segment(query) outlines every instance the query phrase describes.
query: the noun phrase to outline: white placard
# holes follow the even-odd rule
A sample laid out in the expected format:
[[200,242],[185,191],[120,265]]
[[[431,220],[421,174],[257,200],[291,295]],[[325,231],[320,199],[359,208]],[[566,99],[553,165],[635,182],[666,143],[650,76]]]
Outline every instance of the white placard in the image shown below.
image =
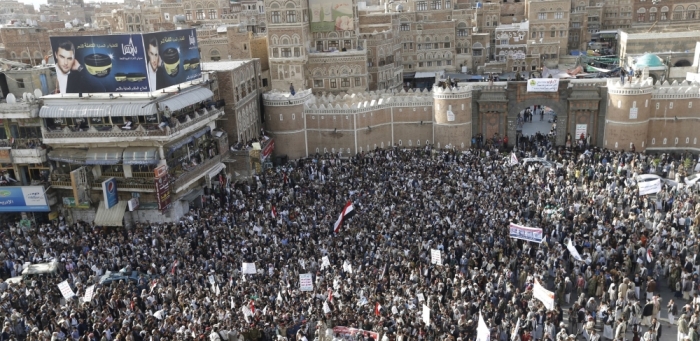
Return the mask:
[[343,270],[348,273],[352,273],[352,267],[349,261],[346,260],[343,265]]
[[322,259],[321,269],[325,269],[326,267],[330,267],[331,265],[328,256],[323,256]]
[[417,293],[417,297],[419,302],[421,302],[425,301],[424,295],[421,293]]
[[638,108],[634,107],[633,107],[629,109],[629,119],[637,119],[638,115]]
[[71,288],[67,281],[64,281],[60,283],[59,282],[58,287],[59,289],[64,298],[67,300],[71,299],[71,298],[77,296]]
[[95,285],[92,285],[86,289],[85,294],[83,300],[85,302],[90,302],[92,298],[94,293],[94,289]]
[[256,268],[255,263],[242,263],[242,273],[245,274],[256,274]]
[[215,283],[215,279],[214,275],[209,275],[208,278],[209,283],[212,285],[216,284]]
[[427,305],[423,305],[422,315],[422,319],[424,323],[428,326],[430,325],[430,310],[428,306]]
[[572,242],[570,238],[567,245],[567,248],[573,257],[578,261],[584,261],[575,247],[572,243]]
[[440,250],[432,249],[431,250],[431,264],[436,264],[441,266],[442,265],[442,261],[441,254]]
[[582,133],[584,135],[584,138],[587,134],[587,124],[576,124],[576,126],[574,140],[579,140]]
[[323,306],[323,310],[325,314],[327,314],[331,312],[331,310],[327,302],[324,301]]
[[311,273],[306,273],[308,274],[301,274],[299,275],[300,289],[302,291],[313,291],[313,279]]
[[537,299],[541,301],[548,310],[554,310],[554,293],[550,291],[545,289],[544,287],[540,285],[538,281],[535,281],[533,288],[533,296]]
[[527,81],[527,92],[557,92],[559,85],[559,78],[534,78]]
[[638,182],[639,195],[643,195],[657,193],[661,191],[661,184],[660,179],[653,180],[655,181]]

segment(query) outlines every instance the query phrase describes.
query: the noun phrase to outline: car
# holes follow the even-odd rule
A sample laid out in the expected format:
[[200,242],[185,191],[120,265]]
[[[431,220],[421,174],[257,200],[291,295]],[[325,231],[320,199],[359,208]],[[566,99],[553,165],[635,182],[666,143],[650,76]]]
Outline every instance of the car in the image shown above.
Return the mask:
[[670,187],[674,187],[678,185],[676,181],[664,178],[656,174],[640,174],[642,175],[638,175],[635,179],[637,183],[644,182],[648,182],[658,180],[670,186]]
[[691,186],[695,185],[696,184],[700,181],[700,173],[697,173],[686,177],[684,181],[686,185]]

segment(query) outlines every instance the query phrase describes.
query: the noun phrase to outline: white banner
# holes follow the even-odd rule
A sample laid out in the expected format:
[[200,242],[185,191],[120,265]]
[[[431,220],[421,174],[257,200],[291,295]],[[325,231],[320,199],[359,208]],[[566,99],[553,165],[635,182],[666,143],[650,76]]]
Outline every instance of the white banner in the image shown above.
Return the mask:
[[300,287],[300,291],[313,291],[313,282],[312,275],[309,273],[305,274],[300,274],[299,277]]
[[94,289],[95,285],[92,285],[86,289],[85,294],[83,300],[84,302],[88,302],[91,301],[92,298],[94,293]]
[[59,282],[58,287],[61,293],[66,300],[68,300],[77,295],[74,292],[71,288],[67,281],[64,281],[60,283]]
[[559,85],[559,78],[535,78],[527,80],[527,92],[557,92]]
[[490,339],[490,330],[483,319],[481,312],[479,312],[479,319],[477,327],[477,334],[476,341],[489,341]]
[[536,228],[528,227],[511,223],[509,227],[510,236],[511,238],[520,239],[537,243],[541,243],[543,239],[543,230],[540,228]]
[[572,243],[572,242],[570,238],[567,245],[567,248],[573,257],[578,261],[584,261],[575,247]]
[[441,250],[432,249],[431,250],[431,264],[436,264],[442,266]]
[[257,272],[255,263],[242,263],[242,273],[245,274],[256,274],[256,272]]
[[520,322],[520,318],[518,318],[516,325],[512,333],[511,334],[511,341],[513,341],[517,340],[518,334],[519,336]]
[[638,182],[639,195],[653,194],[661,191],[661,184],[660,179],[653,180],[655,181]]
[[352,267],[349,261],[346,260],[343,265],[343,270],[348,273],[352,273]]
[[427,305],[423,305],[422,315],[422,319],[424,323],[428,326],[430,325],[430,310],[428,306]]
[[323,256],[322,259],[321,269],[325,269],[326,267],[330,267],[331,265],[328,256]]
[[554,294],[553,292],[549,291],[539,284],[539,283],[536,279],[533,288],[533,296],[537,299],[541,301],[548,310],[553,310],[555,305]]

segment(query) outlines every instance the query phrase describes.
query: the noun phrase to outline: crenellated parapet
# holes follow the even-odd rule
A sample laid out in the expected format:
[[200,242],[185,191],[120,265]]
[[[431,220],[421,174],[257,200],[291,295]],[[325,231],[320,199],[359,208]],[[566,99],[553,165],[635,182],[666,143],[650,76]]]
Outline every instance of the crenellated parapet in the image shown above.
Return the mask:
[[700,98],[700,87],[698,83],[686,81],[679,82],[675,81],[670,84],[666,80],[664,83],[655,86],[652,91],[652,99],[656,100],[671,99],[687,99]]
[[293,96],[290,92],[280,92],[274,90],[263,94],[263,102],[265,106],[291,106],[303,104],[312,98],[313,96],[311,89],[307,89],[296,92]]
[[472,97],[473,87],[470,85],[462,85],[460,86],[452,87],[448,87],[444,88],[440,86],[435,86],[433,92],[433,98],[438,99],[464,99]]
[[630,82],[626,82],[622,83],[619,78],[608,78],[607,81],[608,93],[612,95],[633,96],[649,94],[653,91],[653,78],[640,79],[638,78],[634,79]]
[[321,114],[325,113],[340,114],[351,114],[367,112],[392,107],[408,107],[431,106],[433,103],[433,96],[429,90],[417,90],[394,92],[382,90],[380,91],[362,92],[358,93],[337,95],[329,94],[314,96],[311,101],[306,102],[305,108],[305,112],[311,114]]

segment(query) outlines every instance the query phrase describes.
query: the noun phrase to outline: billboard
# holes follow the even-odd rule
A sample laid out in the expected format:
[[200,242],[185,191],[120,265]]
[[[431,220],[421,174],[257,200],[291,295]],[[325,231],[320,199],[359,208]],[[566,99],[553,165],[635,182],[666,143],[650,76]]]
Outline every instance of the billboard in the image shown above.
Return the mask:
[[313,32],[320,32],[341,31],[354,30],[354,20],[352,0],[309,0],[309,6],[311,7],[310,30]]
[[117,184],[116,179],[112,177],[103,182],[102,183],[103,199],[104,197],[105,208],[109,209],[114,206],[118,203]]
[[201,77],[200,56],[197,39],[196,29],[183,29],[185,30],[166,31],[143,34],[143,40],[146,52],[148,78],[151,90],[153,91],[197,79]]
[[0,212],[49,212],[50,208],[46,197],[44,188],[41,186],[7,186],[3,187],[0,187]]
[[163,211],[170,207],[171,200],[170,177],[169,177],[167,165],[163,165],[155,168],[155,186],[158,209],[161,211]]
[[559,78],[534,78],[527,81],[527,92],[557,92],[559,85]]
[[63,36],[49,37],[56,64],[56,70],[58,82],[58,91],[62,93],[149,92],[149,84],[146,71],[146,58],[143,41],[141,34],[120,34],[118,35],[81,36]]

